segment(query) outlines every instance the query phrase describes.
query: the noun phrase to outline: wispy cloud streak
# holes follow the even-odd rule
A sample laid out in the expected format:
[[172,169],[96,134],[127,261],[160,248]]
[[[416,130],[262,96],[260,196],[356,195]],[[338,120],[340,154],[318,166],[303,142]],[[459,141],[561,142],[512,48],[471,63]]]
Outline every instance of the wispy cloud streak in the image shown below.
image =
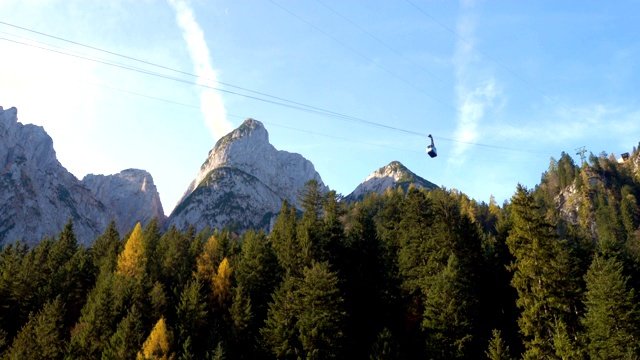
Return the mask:
[[[186,42],[190,56],[194,64],[196,75],[199,77],[198,84],[207,85],[216,85],[217,77],[217,73],[211,65],[211,57],[202,29],[196,21],[193,11],[189,5],[185,0],[167,0],[175,12],[178,25],[183,32],[183,36]],[[227,120],[225,108],[220,94],[214,90],[205,88],[201,90],[200,98],[201,108],[205,123],[214,138],[218,139],[233,130],[233,125]]]
[[[500,92],[493,76],[484,74],[479,67],[480,58],[469,42],[458,40],[453,61],[455,67],[456,79],[457,113],[457,123],[454,135],[459,142],[453,150],[454,157],[450,160],[457,163],[462,162],[469,147],[468,142],[477,142],[480,133],[479,126],[484,119],[488,110],[493,106],[494,101]],[[472,41],[475,26],[472,15],[465,13],[460,16],[457,25],[457,32],[462,38]],[[472,5],[466,3],[466,7]]]

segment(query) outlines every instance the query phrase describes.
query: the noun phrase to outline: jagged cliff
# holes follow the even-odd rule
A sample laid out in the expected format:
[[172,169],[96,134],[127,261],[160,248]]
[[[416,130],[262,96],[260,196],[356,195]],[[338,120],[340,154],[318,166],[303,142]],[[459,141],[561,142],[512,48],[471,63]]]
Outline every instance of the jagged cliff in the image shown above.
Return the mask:
[[56,236],[63,228],[68,221],[72,220],[76,237],[80,243],[89,244],[103,231],[111,220],[115,220],[119,230],[123,233],[130,230],[137,221],[145,223],[154,216],[164,217],[158,193],[149,174],[139,170],[127,170],[112,176],[88,175],[83,183],[64,168],[57,159],[52,140],[42,127],[28,124],[24,125],[18,122],[17,111],[14,107],[6,110],[0,107],[0,245],[20,239],[30,243],[38,242],[45,236]]
[[17,110],[13,108],[5,110],[0,106],[0,243],[21,239],[30,243],[40,241],[43,236],[55,236],[69,220],[73,219],[74,230],[80,242],[88,243],[107,226],[109,219],[106,207],[85,187],[58,162],[53,146],[53,142],[41,126],[20,124],[17,120]]
[[268,133],[261,122],[249,118],[239,127],[219,140],[209,154],[197,175],[186,191],[169,218],[168,223],[182,229],[192,225],[199,229],[206,227],[217,228],[231,226],[241,231],[250,227],[268,229],[275,215],[281,209],[283,199],[291,204],[298,205],[298,192],[308,180],[315,179],[327,190],[312,163],[300,155],[276,149],[269,142]]
[[107,207],[107,212],[113,216],[118,230],[121,234],[131,231],[138,221],[144,225],[154,218],[158,219],[161,223],[165,221],[165,216],[158,192],[151,175],[147,171],[135,169],[127,169],[117,174],[111,175],[96,175],[90,174],[84,177],[82,183]]
[[394,161],[389,164],[379,169],[368,176],[352,193],[345,197],[345,201],[350,202],[361,200],[366,194],[375,192],[381,195],[386,189],[390,188],[395,189],[400,187],[406,191],[411,183],[417,187],[428,189],[428,190],[437,188],[438,186],[417,175],[409,170],[404,165],[397,161]]

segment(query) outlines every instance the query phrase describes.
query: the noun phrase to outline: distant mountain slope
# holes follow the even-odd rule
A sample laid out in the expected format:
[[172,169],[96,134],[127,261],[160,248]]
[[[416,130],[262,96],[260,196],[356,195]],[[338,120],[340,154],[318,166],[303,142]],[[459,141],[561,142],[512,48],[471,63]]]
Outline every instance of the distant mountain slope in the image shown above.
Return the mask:
[[219,140],[209,154],[196,177],[189,186],[169,218],[168,223],[182,229],[192,225],[199,229],[206,227],[217,228],[232,226],[241,231],[250,227],[268,229],[271,222],[282,206],[282,201],[286,200],[291,204],[298,205],[298,192],[308,180],[315,179],[327,190],[312,163],[300,155],[276,149],[269,142],[267,131],[261,122],[248,118],[242,125]]
[[362,200],[366,194],[375,192],[381,195],[387,188],[402,188],[406,191],[411,183],[420,188],[431,189],[439,188],[438,186],[419,176],[407,169],[404,165],[397,161],[394,161],[389,164],[379,169],[371,174],[350,194],[346,196],[344,200],[348,202],[352,202]]

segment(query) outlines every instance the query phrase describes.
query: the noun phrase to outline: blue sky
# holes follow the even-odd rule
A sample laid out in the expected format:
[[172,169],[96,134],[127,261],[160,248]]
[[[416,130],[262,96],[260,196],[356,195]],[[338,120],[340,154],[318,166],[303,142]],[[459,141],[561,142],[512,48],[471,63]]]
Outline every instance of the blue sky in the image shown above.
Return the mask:
[[[142,168],[152,173],[167,214],[172,210],[218,138],[251,117],[264,122],[276,149],[299,153],[311,160],[327,185],[345,196],[376,169],[396,159],[420,176],[445,187],[458,189],[476,200],[488,202],[492,194],[499,203],[512,196],[518,182],[534,187],[553,156],[558,159],[562,151],[574,155],[582,145],[593,154],[630,152],[640,139],[640,1],[420,1],[246,0],[95,1],[2,0],[0,10],[0,107],[18,107],[19,122],[42,125],[53,139],[59,161],[79,179],[88,173],[113,174],[127,168]],[[434,136],[440,155],[432,160],[425,153],[429,132]],[[67,40],[166,67],[161,68],[62,40]],[[322,109],[323,114],[291,108],[292,102],[298,107]]]

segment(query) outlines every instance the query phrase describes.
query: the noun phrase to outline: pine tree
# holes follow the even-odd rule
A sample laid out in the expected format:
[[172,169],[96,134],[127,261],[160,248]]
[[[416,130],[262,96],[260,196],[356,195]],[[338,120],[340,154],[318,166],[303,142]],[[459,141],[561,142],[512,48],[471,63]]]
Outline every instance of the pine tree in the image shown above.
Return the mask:
[[393,335],[389,329],[385,327],[378,335],[376,341],[373,345],[371,353],[369,357],[370,360],[398,360],[402,359],[398,342],[394,339]]
[[305,268],[298,292],[299,303],[299,313],[296,325],[301,346],[302,353],[298,355],[308,359],[320,359],[339,358],[342,350],[344,320],[346,315],[343,309],[343,299],[337,286],[338,282],[337,275],[330,271],[327,263],[314,263],[311,268]]
[[69,354],[75,359],[92,359],[99,358],[114,332],[116,323],[113,296],[112,292],[113,280],[113,274],[109,273],[103,272],[97,282],[95,287],[90,292],[86,303],[81,312],[81,316],[78,322],[72,331]]
[[278,261],[271,244],[263,232],[257,233],[251,230],[243,235],[242,240],[242,250],[235,267],[234,274],[238,286],[242,286],[243,290],[249,298],[251,302],[254,315],[254,324],[258,326],[263,323],[267,312],[267,305],[271,298],[271,294],[281,279],[281,270],[278,265]]
[[556,355],[559,359],[568,360],[580,360],[586,358],[583,350],[574,338],[570,337],[566,324],[562,321],[557,321],[555,327],[555,332],[553,341]]
[[141,226],[138,222],[128,239],[122,252],[118,257],[117,268],[116,273],[125,277],[137,279],[142,279],[145,275],[147,259],[147,255]]
[[107,272],[112,272],[116,269],[118,255],[122,250],[122,245],[119,234],[116,227],[115,221],[111,221],[105,231],[99,236],[96,239],[93,243],[91,249],[91,254],[93,258],[93,262],[97,269],[102,269]]
[[235,287],[235,292],[230,310],[231,326],[232,326],[231,337],[233,344],[235,359],[247,359],[256,357],[255,352],[252,336],[253,336],[251,327],[253,315],[251,301],[249,297],[244,292],[242,286]]
[[523,336],[526,349],[524,357],[530,359],[553,357],[555,353],[553,343],[555,320],[567,320],[572,310],[570,296],[576,290],[566,258],[567,254],[556,237],[553,227],[544,219],[541,209],[535,204],[532,196],[522,185],[518,185],[517,191],[512,200],[511,210],[513,225],[507,241],[510,251],[515,259],[509,268],[514,272],[511,284],[518,292],[517,306],[522,310],[518,323]]
[[489,347],[487,352],[485,352],[486,356],[491,360],[511,360],[509,352],[509,348],[504,342],[501,337],[501,332],[495,328],[492,333],[492,337],[489,343]]
[[[296,276],[300,276],[304,267],[310,264],[312,257],[312,253],[311,244],[308,238],[298,234],[298,227],[296,217],[296,209],[284,200],[280,213],[275,222],[270,238],[280,266],[286,275]],[[308,241],[301,241],[302,238]]]
[[192,270],[195,264],[195,258],[191,256],[190,247],[193,240],[193,234],[189,232],[182,233],[173,226],[166,233],[161,236],[156,251],[160,269],[159,280],[167,289],[182,288],[188,282],[192,275]]
[[426,279],[438,273],[442,266],[438,261],[429,261],[436,253],[435,249],[442,246],[433,240],[430,230],[434,217],[431,201],[426,197],[425,193],[416,188],[410,187],[401,206],[402,215],[398,229],[398,236],[399,244],[398,259],[399,273],[403,280],[403,289],[411,296],[420,296],[425,292]]
[[620,210],[621,214],[622,222],[629,238],[633,236],[633,234],[638,228],[640,224],[640,206],[638,206],[637,200],[632,191],[631,186],[626,185],[622,188],[621,193]]
[[102,360],[130,360],[135,358],[138,351],[141,347],[145,330],[142,320],[142,315],[136,306],[129,309],[127,314],[118,325],[116,331],[111,337],[107,346],[102,355]]
[[167,328],[164,318],[160,318],[154,327],[149,336],[142,346],[142,351],[138,353],[136,359],[139,360],[165,360],[174,359],[170,351],[170,333]]
[[345,353],[345,357],[356,357],[369,352],[376,337],[384,326],[389,326],[400,317],[401,310],[394,300],[396,295],[393,291],[397,285],[392,279],[393,268],[388,269],[384,257],[384,248],[376,232],[376,225],[374,219],[376,209],[361,203],[357,203],[351,213],[353,217],[348,223],[349,230],[346,237],[344,253],[338,258],[338,262],[334,268],[342,277],[340,286],[344,299],[344,307],[348,315],[345,326],[345,338],[349,339],[350,345],[346,350],[350,353]]
[[[44,268],[52,241],[45,238],[40,244],[30,251],[25,243],[19,241],[5,245],[0,252],[0,327],[3,331],[7,342],[11,341],[23,325],[28,321],[31,312],[37,312],[41,306],[41,298],[46,295],[38,296],[38,288],[46,284],[49,273],[37,270]],[[0,347],[1,352],[4,347]]]
[[59,296],[55,300],[46,303],[40,312],[32,315],[27,323],[20,331],[7,352],[4,358],[13,360],[30,359],[61,359],[64,354],[66,344],[64,338],[64,307]]
[[284,280],[272,295],[273,299],[269,306],[267,318],[265,322],[265,326],[260,330],[265,346],[269,352],[279,359],[296,359],[296,353],[302,350],[297,337],[296,322],[297,324],[298,299],[296,294],[299,280],[291,276],[286,276]]
[[614,257],[606,258],[597,255],[594,259],[590,268],[585,277],[587,289],[585,296],[585,314],[582,320],[586,332],[588,353],[592,359],[629,358],[630,354],[635,358],[640,356],[640,329],[638,325],[640,320],[637,304],[634,298],[634,290],[627,287],[627,277],[624,276],[622,263]]
[[439,274],[432,279],[427,295],[422,323],[422,327],[427,334],[427,353],[434,358],[462,358],[469,355],[469,347],[474,335],[473,329],[474,323],[472,313],[475,309],[474,299],[469,296],[469,285],[464,277],[460,264],[456,256],[451,254],[447,267]]
[[203,292],[203,287],[200,281],[196,277],[187,284],[182,293],[177,308],[177,343],[182,344],[183,348],[189,348],[192,355],[197,358],[201,358],[204,354],[204,349],[206,349],[206,332],[205,330],[207,322],[208,314],[206,298]]

